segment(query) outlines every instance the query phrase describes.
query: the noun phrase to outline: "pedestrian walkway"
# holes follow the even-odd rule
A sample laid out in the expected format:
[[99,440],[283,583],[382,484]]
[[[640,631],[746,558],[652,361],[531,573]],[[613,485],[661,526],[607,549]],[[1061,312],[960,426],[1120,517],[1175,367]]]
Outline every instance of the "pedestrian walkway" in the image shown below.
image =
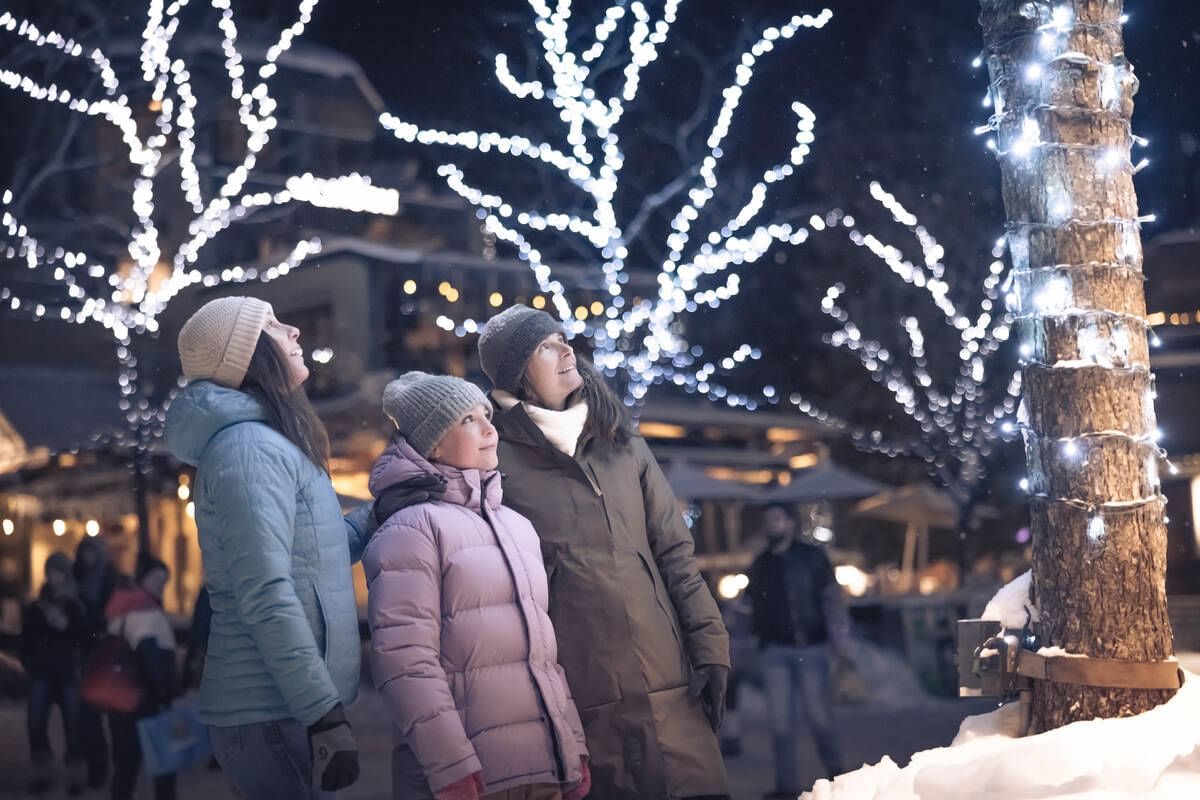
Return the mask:
[[[985,712],[993,706],[986,701],[931,700],[911,708],[880,710],[861,706],[842,706],[834,711],[849,765],[878,761],[885,753],[903,765],[913,752],[950,743],[963,716]],[[339,796],[341,800],[389,800],[391,736],[383,703],[378,694],[366,688],[348,712],[361,749],[363,773],[357,784]],[[727,761],[735,800],[756,800],[772,786],[771,745],[764,721],[766,708],[762,696],[751,686],[742,693],[743,754]],[[16,800],[30,796],[25,792],[30,779],[23,706],[8,703],[0,707],[0,800]],[[197,768],[179,778],[179,800],[222,800],[233,796],[219,771]],[[809,775],[816,779],[816,753],[809,741],[802,746],[801,761]],[[137,792],[137,800],[151,800],[150,785],[144,778]],[[66,799],[67,795],[61,785],[41,797],[50,800]],[[56,718],[51,733],[57,752],[61,752],[61,734]],[[88,798],[108,798],[107,789],[83,795]]]

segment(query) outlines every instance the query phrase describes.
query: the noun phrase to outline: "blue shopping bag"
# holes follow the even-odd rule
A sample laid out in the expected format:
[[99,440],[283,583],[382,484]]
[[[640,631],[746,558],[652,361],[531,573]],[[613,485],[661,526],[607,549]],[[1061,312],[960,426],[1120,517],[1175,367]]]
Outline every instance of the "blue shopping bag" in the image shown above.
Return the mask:
[[180,705],[169,708],[156,715],[140,719],[137,724],[145,768],[150,776],[155,777],[178,772],[197,764],[207,763],[212,753],[207,729],[192,708]]

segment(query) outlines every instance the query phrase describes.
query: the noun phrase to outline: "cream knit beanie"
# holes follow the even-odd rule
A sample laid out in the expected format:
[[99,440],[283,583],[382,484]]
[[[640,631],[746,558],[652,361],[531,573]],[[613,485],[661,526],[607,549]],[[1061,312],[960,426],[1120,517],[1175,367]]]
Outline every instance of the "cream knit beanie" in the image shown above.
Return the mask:
[[182,327],[177,342],[184,376],[189,381],[207,379],[230,388],[239,388],[242,384],[260,335],[272,313],[271,305],[257,298],[234,296],[211,300],[194,313]]

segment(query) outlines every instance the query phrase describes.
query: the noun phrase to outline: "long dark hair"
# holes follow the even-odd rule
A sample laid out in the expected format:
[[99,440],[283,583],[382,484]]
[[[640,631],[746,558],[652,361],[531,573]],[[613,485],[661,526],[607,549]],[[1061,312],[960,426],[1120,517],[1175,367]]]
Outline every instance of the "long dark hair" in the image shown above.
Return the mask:
[[290,369],[285,357],[269,337],[264,334],[259,337],[242,384],[242,389],[257,396],[263,403],[270,425],[301,450],[310,461],[323,471],[328,472],[330,445],[327,432],[301,387],[291,387]]
[[[582,386],[568,397],[567,403],[568,407],[580,397],[588,403],[588,414],[583,433],[611,444],[625,444],[633,434],[632,428],[624,405],[608,385],[601,374],[590,361],[581,355],[576,354],[576,368],[583,381]],[[531,401],[537,396],[527,376],[523,375],[517,396],[522,402]]]

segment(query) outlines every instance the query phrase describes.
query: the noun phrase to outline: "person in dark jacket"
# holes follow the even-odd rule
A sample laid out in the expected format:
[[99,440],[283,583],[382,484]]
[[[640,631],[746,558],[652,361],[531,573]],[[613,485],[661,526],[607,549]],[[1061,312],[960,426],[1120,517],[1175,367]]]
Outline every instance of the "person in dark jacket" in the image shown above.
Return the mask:
[[[107,545],[101,538],[85,537],[77,546],[74,565],[74,575],[85,615],[86,633],[82,653],[83,664],[86,664],[96,645],[103,638],[106,626],[105,609],[116,584],[117,572],[112,563]],[[104,712],[86,702],[80,702],[80,737],[87,773],[86,783],[89,788],[98,788],[104,785],[108,777],[109,753],[104,723]]]
[[[113,774],[111,792],[112,800],[132,800],[142,759],[142,753],[137,726],[138,720],[158,713],[170,705],[177,692],[174,632],[162,607],[162,596],[170,573],[162,561],[142,553],[137,560],[135,585],[116,589],[107,606],[108,632],[125,638],[133,652],[144,691],[142,705],[132,713],[110,713],[109,720],[112,736]],[[154,800],[174,800],[176,793],[176,775],[170,774],[154,778]]]
[[729,641],[717,605],[696,564],[694,544],[675,497],[645,441],[631,430],[622,405],[593,368],[564,339],[562,326],[546,313],[517,305],[490,319],[479,340],[480,363],[493,384],[500,463],[508,505],[531,520],[539,536],[548,575],[551,617],[559,637],[560,659],[580,713],[591,758],[592,799],[727,797],[728,783],[715,730],[720,726],[729,668]]
[[53,754],[48,735],[48,727],[52,705],[59,707],[63,725],[68,773],[68,793],[73,796],[81,793],[82,761],[79,732],[79,690],[81,650],[87,633],[82,606],[79,601],[72,574],[70,557],[57,551],[45,563],[45,582],[37,600],[27,605],[23,613],[20,646],[20,660],[30,679],[27,730],[34,776],[29,789],[34,793],[43,793],[51,787]]
[[795,518],[786,506],[772,505],[765,510],[765,527],[768,546],[750,567],[748,592],[752,608],[752,632],[762,652],[762,667],[767,693],[774,750],[776,781],[775,792],[767,797],[795,798],[808,782],[802,783],[797,760],[798,737],[806,721],[828,777],[842,773],[844,764],[833,721],[830,670],[832,657],[844,653],[849,626],[832,566],[821,548],[798,537]]

